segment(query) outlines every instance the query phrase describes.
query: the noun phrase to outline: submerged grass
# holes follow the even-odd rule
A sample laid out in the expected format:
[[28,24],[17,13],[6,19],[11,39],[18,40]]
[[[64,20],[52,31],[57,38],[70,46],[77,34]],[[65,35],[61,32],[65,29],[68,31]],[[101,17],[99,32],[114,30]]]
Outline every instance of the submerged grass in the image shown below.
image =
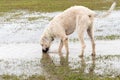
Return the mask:
[[[95,10],[99,10],[108,9],[108,8],[111,4],[113,1],[114,0],[0,0],[0,12],[9,11],[14,10],[23,9],[31,11],[36,11],[49,12],[58,11],[62,11],[67,8],[71,6],[78,5],[82,5],[90,8]],[[120,3],[117,4],[119,5],[117,6],[120,6]],[[117,1],[119,2],[120,1],[120,0]]]
[[[67,59],[68,58],[60,58],[60,64],[62,65],[58,66],[57,66],[53,63],[55,62],[51,60],[53,59],[51,59],[47,57],[46,56],[47,60],[46,59],[42,60],[43,68],[46,73],[47,71],[47,75],[49,75],[49,80],[120,80],[120,76],[118,76],[119,74],[113,77],[110,75],[105,75],[107,76],[101,75],[99,75],[94,72],[94,71],[96,68],[96,63],[94,62],[99,61],[100,61],[100,63],[105,60],[106,61],[108,60],[109,61],[109,59],[112,60],[111,58],[116,59],[116,58],[120,58],[120,56],[118,55],[112,56],[108,55],[110,56],[99,56],[95,58],[96,57],[92,57],[92,63],[90,64],[88,63],[87,65],[86,63],[84,59],[85,58],[81,58],[81,61],[79,62],[75,61],[75,62],[73,61],[74,66],[78,65],[77,66],[79,67],[75,68],[72,68],[69,64],[72,62],[68,62]],[[87,59],[87,61],[90,61],[91,58],[86,57],[85,59]],[[85,72],[86,68],[88,68],[88,72],[87,73]],[[107,64],[105,63],[104,63],[102,64]],[[106,65],[110,64],[109,62],[108,64]]]
[[43,16],[39,16],[41,17],[28,17],[28,20],[31,21],[37,20],[40,19],[49,20],[49,21],[53,19],[54,18]]
[[[106,36],[95,36],[95,39],[98,40],[115,40],[120,39],[120,35],[108,35]],[[78,42],[80,40],[77,38],[70,38],[69,41],[72,42]],[[88,39],[87,37],[86,39]]]
[[120,35],[108,35],[106,36],[96,36],[96,39],[99,40],[111,40],[120,39]]
[[5,75],[0,75],[0,80],[46,80],[45,77],[46,76],[38,75],[33,75],[26,78],[27,77],[21,76],[11,75],[3,74]]
[[[28,74],[23,74],[18,76],[14,74],[15,75],[6,74],[0,75],[0,80],[120,80],[120,78],[119,74],[115,75],[117,74],[114,75],[115,71],[109,70],[111,68],[106,69],[106,67],[100,66],[99,68],[98,65],[103,65],[103,64],[110,67],[111,63],[109,63],[109,61],[113,61],[117,60],[118,63],[120,59],[120,55],[108,55],[104,56],[88,57],[84,57],[80,58],[80,60],[73,59],[70,61],[69,62],[68,57],[60,57],[60,59],[59,61],[57,57],[57,59],[48,55],[49,54],[44,54],[44,56],[40,61],[40,63],[37,63],[35,64],[41,66],[43,72],[42,73],[44,74],[38,75],[40,74],[35,74],[28,76]],[[103,72],[110,71],[104,74],[106,75],[102,75],[98,73],[96,73],[96,70],[104,70],[103,68],[105,68],[105,71],[102,72],[105,73]],[[28,64],[30,63],[26,63],[26,65]],[[60,63],[59,65],[57,64]],[[36,67],[35,65],[34,67]],[[39,68],[38,70],[40,70]],[[87,73],[86,71],[87,69]],[[25,63],[24,64],[25,66]]]
[[113,78],[111,77],[98,76],[94,74],[84,74],[81,72],[73,72],[70,70],[64,67],[63,67],[56,69],[56,67],[54,71],[53,68],[51,71],[50,69],[52,67],[49,67],[49,68],[50,72],[48,73],[52,73],[49,75],[53,75],[47,78],[46,79],[44,75],[34,75],[30,76],[27,78],[22,76],[10,75],[0,75],[0,80],[120,80],[120,76],[114,77]]

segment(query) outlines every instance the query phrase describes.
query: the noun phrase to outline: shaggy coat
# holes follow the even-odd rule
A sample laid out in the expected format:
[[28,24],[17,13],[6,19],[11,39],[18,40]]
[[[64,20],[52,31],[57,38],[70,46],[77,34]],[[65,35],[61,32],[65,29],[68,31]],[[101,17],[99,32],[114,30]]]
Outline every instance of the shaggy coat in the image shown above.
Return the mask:
[[[66,50],[67,54],[69,53],[68,42],[68,35],[72,34],[75,30],[77,31],[78,35],[81,45],[81,56],[83,56],[85,47],[86,47],[84,40],[84,35],[85,31],[87,31],[89,38],[90,36],[92,47],[92,55],[95,56],[95,48],[94,33],[94,29],[93,25],[94,19],[97,15],[95,12],[90,9],[86,8],[88,7],[80,6],[74,6],[72,7],[71,7],[66,10],[53,18],[50,22],[48,26],[44,31],[41,38],[41,42],[40,40],[42,47],[42,51],[46,53],[47,52],[48,52],[50,46],[52,41],[57,37],[61,39],[60,45],[58,50],[59,54],[59,55],[63,55],[61,53],[63,45],[64,45]],[[105,15],[111,12],[114,8],[116,3],[113,3],[113,5],[111,7]]]

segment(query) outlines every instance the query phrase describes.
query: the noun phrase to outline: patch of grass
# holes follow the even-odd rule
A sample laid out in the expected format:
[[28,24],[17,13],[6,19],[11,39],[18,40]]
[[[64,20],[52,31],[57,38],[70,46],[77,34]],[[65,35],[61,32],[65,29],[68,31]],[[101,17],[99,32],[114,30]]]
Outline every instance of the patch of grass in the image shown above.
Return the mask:
[[72,42],[76,42],[80,40],[77,38],[75,38],[71,39],[70,37],[69,41]]
[[109,35],[107,36],[97,36],[96,39],[99,40],[111,40],[120,39],[120,35]]
[[[67,8],[71,6],[78,5],[82,5],[90,8],[95,10],[99,10],[108,9],[108,8],[111,4],[113,1],[114,0],[0,0],[0,12],[15,10],[23,9],[31,11],[36,11],[49,12],[58,11],[62,11]],[[120,6],[120,3],[118,3],[118,6]],[[120,0],[117,1],[120,2]]]
[[115,58],[120,59],[120,55],[105,55],[103,56],[99,56],[95,59],[99,60],[97,59],[102,60],[106,60],[117,59]]
[[51,20],[53,19],[50,17],[45,16],[41,16],[39,17],[28,17],[28,20],[31,21],[39,19],[45,19],[50,21]]
[[16,13],[18,14],[14,14],[13,16],[10,17],[18,17],[24,14],[20,13]]
[[34,75],[30,76],[27,80],[46,80],[44,76],[38,75]]
[[38,17],[28,17],[28,20],[31,21],[39,19]]
[[34,75],[27,77],[22,77],[25,75],[19,76],[13,75],[3,74],[5,75],[0,75],[0,80],[46,80],[45,77],[46,76],[38,75]]
[[[98,40],[113,40],[120,39],[120,35],[108,35],[106,36],[95,36],[95,39]],[[72,42],[78,42],[80,40],[77,38],[70,38],[69,41]],[[88,37],[87,39],[89,39]]]
[[0,16],[3,16],[4,14],[5,13],[1,13],[0,11]]
[[4,74],[5,75],[1,75],[0,78],[0,79],[5,80],[20,80],[18,76],[14,75],[10,75]]

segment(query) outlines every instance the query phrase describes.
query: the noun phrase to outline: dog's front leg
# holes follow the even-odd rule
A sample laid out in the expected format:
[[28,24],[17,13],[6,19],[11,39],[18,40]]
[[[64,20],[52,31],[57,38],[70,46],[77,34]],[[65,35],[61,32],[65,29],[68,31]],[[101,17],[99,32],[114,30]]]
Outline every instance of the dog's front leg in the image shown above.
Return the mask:
[[69,50],[68,43],[68,37],[67,36],[63,36],[65,37],[61,37],[63,38],[61,39],[58,51],[60,56],[62,56],[62,49],[64,45],[65,47],[65,48],[67,55],[69,54]]
[[68,37],[66,36],[62,39],[63,43],[63,44],[65,47],[67,55],[69,54],[69,50],[68,43]]
[[63,45],[63,41],[61,39],[58,51],[60,56],[62,56],[62,51]]

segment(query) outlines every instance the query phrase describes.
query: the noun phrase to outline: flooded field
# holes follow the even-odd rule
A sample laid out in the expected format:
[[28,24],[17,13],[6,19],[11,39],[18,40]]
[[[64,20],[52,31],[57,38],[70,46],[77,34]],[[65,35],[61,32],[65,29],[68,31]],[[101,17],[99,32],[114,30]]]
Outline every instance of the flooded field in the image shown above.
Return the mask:
[[[95,29],[96,49],[96,57],[92,57],[91,54],[91,44],[87,35],[85,35],[86,43],[87,47],[86,47],[84,56],[83,58],[79,58],[80,52],[80,44],[77,38],[77,34],[75,33],[69,36],[69,42],[70,52],[69,56],[66,56],[65,51],[64,49],[63,52],[64,57],[60,57],[57,52],[59,39],[58,41],[57,39],[53,44],[50,50],[50,54],[42,54],[41,49],[40,42],[39,44],[40,37],[44,29],[52,18],[56,15],[60,13],[60,12],[47,13],[33,12],[19,10],[17,11],[13,11],[4,13],[0,12],[0,80],[10,80],[8,79],[17,80],[35,80],[33,79],[40,80],[70,80],[64,76],[71,77],[71,80],[75,79],[72,77],[74,77],[78,80],[79,77],[84,80],[86,79],[86,76],[96,80],[96,77],[100,77],[100,79],[105,78],[103,77],[112,78],[118,80],[120,79],[120,39],[120,14],[119,16],[120,11],[113,11],[110,16],[107,17],[102,19],[98,19],[96,18],[94,22]],[[101,13],[104,11],[95,11]],[[92,78],[91,76],[95,76]]]

